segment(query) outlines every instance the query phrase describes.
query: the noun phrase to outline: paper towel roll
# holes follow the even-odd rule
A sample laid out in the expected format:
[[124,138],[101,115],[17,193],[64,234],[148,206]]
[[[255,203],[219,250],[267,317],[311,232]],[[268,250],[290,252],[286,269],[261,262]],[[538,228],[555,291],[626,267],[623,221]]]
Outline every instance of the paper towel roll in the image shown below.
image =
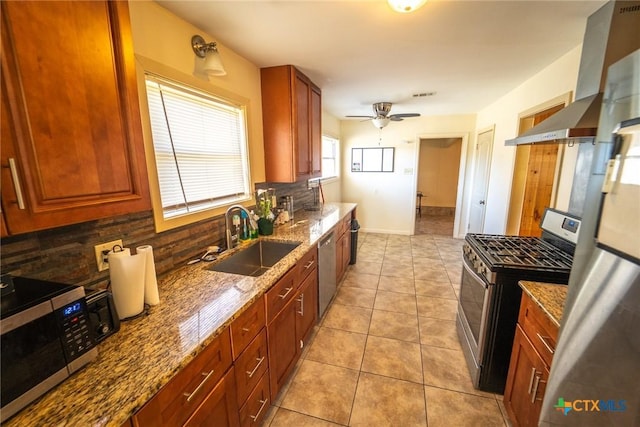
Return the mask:
[[159,302],[159,298],[155,265],[152,246],[148,245],[144,245],[136,248],[136,253],[145,256],[145,275],[144,280],[145,284],[144,293],[144,303],[151,305],[157,305]]
[[144,309],[144,294],[145,256],[141,254],[131,256],[129,248],[125,248],[122,252],[115,252],[111,251],[108,256],[112,292],[116,309],[121,320],[127,318],[140,314]]

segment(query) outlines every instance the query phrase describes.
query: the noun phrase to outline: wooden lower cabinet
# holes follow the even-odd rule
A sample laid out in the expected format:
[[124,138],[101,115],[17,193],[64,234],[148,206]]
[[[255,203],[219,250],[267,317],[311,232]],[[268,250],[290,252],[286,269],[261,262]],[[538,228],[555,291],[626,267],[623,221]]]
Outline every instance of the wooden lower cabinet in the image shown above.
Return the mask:
[[340,221],[335,229],[337,239],[336,242],[336,281],[339,283],[345,273],[350,262],[351,252],[351,226],[352,214],[350,214]]
[[504,396],[504,402],[507,413],[514,427],[537,426],[542,407],[542,403],[548,379],[558,331],[557,325],[553,324],[542,310],[527,294],[523,292],[519,315],[514,340]]
[[271,404],[269,381],[269,373],[267,372],[261,377],[259,382],[240,410],[240,426],[245,427],[260,426]]
[[238,408],[236,402],[236,397],[234,368],[232,367],[209,394],[198,408],[185,424],[185,427],[209,427],[213,426],[220,427],[236,427],[240,426]]
[[[302,275],[295,275],[296,279],[292,285],[290,273],[295,272],[295,266],[267,292],[266,302],[267,320],[267,333],[269,360],[271,397],[275,397],[287,380],[300,356],[304,346],[310,336],[317,319],[318,290],[317,269],[308,270]],[[298,289],[292,296],[289,292],[291,286]],[[281,310],[277,310],[284,302],[285,306]],[[309,254],[301,259],[307,259]]]

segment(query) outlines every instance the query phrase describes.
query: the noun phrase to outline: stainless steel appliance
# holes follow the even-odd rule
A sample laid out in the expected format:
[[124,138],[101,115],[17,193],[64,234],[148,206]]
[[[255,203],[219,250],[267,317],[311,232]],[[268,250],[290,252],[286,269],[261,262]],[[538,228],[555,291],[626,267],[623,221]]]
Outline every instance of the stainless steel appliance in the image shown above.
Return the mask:
[[31,402],[71,375],[97,356],[93,334],[89,326],[88,314],[83,287],[5,275],[1,279],[2,287],[0,318],[1,344],[0,365],[1,363],[0,421],[3,422]]
[[580,229],[580,219],[559,211],[547,209],[541,222],[542,238],[480,234],[467,234],[463,248],[463,265],[457,317],[457,331],[474,386],[479,389],[491,392],[502,393],[505,386],[521,295],[518,280],[528,280],[564,284],[568,282],[572,261],[572,256]]
[[112,294],[106,290],[98,290],[90,293],[85,298],[89,315],[89,322],[94,334],[95,341],[99,342],[120,330],[120,321],[116,309]]
[[640,49],[609,68],[598,132],[596,153],[589,180],[585,216],[587,220],[576,249],[576,261],[572,269],[559,336],[544,397],[539,424],[545,426],[640,426],[640,383],[637,376],[640,371],[640,219]]
[[318,249],[319,253],[318,258],[319,267],[318,274],[318,290],[319,294],[318,299],[318,319],[322,316],[333,297],[336,291],[337,286],[336,281],[336,244],[333,231],[318,242]]

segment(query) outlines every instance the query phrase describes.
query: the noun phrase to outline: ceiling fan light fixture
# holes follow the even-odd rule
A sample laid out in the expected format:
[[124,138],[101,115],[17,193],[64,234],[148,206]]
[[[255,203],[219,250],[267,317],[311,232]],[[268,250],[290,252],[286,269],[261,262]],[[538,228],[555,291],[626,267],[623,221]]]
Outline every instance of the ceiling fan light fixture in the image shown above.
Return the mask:
[[381,129],[389,124],[390,120],[389,118],[383,117],[376,117],[378,118],[374,118],[371,120],[375,127],[379,129]]
[[424,5],[427,0],[387,0],[387,2],[392,9],[400,13],[410,13],[418,9]]

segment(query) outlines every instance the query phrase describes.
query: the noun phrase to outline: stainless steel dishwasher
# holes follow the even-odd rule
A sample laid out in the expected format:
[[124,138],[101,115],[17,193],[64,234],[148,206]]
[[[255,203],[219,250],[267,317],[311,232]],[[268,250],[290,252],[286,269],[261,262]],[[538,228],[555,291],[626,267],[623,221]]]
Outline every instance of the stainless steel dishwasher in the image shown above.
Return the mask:
[[318,245],[319,256],[318,261],[319,265],[318,276],[319,283],[318,284],[319,294],[318,298],[319,312],[319,318],[323,315],[327,307],[331,301],[336,291],[336,245],[333,232],[330,232],[325,238],[321,239]]

